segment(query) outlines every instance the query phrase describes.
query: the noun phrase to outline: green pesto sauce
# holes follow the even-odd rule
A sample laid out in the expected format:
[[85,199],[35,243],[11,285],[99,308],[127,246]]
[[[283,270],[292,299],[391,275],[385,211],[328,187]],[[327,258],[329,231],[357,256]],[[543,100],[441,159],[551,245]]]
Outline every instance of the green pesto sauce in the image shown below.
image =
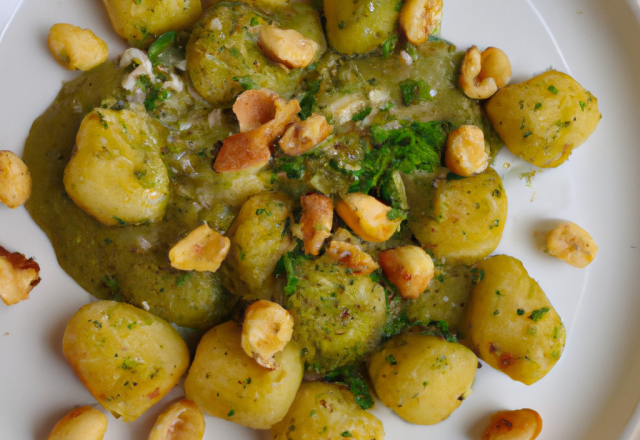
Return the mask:
[[[229,228],[243,203],[251,196],[266,190],[281,190],[298,202],[300,196],[311,191],[334,195],[346,192],[353,179],[343,169],[358,169],[370,147],[369,123],[383,125],[398,120],[434,121],[445,120],[454,125],[473,124],[482,128],[493,157],[499,148],[499,140],[478,103],[465,97],[454,85],[461,56],[445,43],[435,41],[418,48],[415,61],[409,67],[401,62],[398,51],[384,60],[378,55],[343,57],[333,53],[326,53],[315,69],[306,71],[307,81],[321,81],[313,111],[321,113],[336,124],[340,100],[362,101],[358,116],[335,129],[334,134],[312,151],[296,159],[293,168],[302,171],[293,179],[278,166],[283,153],[274,145],[274,161],[262,171],[218,174],[210,168],[220,146],[217,142],[238,131],[237,121],[229,109],[217,110],[190,95],[186,89],[147,106],[148,114],[157,119],[171,131],[162,156],[170,178],[170,200],[163,220],[155,224],[106,226],[95,220],[75,205],[65,192],[61,177],[73,151],[77,130],[84,116],[95,107],[118,109],[131,108],[120,82],[129,69],[119,69],[112,63],[106,63],[64,85],[55,101],[33,124],[25,147],[24,158],[33,176],[33,194],[26,207],[33,218],[49,237],[62,268],[85,289],[97,298],[121,300],[146,309],[169,321],[185,327],[207,329],[229,317],[237,299],[224,288],[218,273],[174,270],[169,264],[168,253],[174,244],[205,221],[213,228],[224,232]],[[307,328],[310,340],[308,361],[318,372],[360,357],[378,337],[365,331],[359,343],[338,349],[324,346],[322,340],[313,341],[315,332]],[[432,100],[421,100],[404,105],[399,84],[407,78],[420,79],[432,89]],[[376,250],[411,243],[408,228],[403,228],[393,239],[370,250],[375,256]],[[334,332],[341,309],[326,311],[326,325],[320,330]],[[387,306],[387,320],[391,320],[404,307]],[[370,316],[360,324],[378,327],[382,324]],[[294,95],[301,99],[308,87],[303,83]],[[184,50],[172,49],[171,57],[184,58]],[[338,350],[325,356],[326,364],[322,364],[322,351]],[[181,78],[188,84],[190,75],[185,72]],[[436,290],[429,294],[430,300],[439,294]],[[368,347],[360,352],[356,347]]]

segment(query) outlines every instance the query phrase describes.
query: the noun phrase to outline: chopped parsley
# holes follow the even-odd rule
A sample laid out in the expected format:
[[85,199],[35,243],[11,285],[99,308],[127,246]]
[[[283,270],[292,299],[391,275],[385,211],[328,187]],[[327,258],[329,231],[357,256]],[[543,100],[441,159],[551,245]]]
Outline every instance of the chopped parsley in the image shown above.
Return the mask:
[[294,294],[300,281],[298,277],[295,274],[295,266],[301,261],[308,260],[309,258],[305,253],[303,247],[303,243],[301,240],[297,240],[297,245],[293,251],[285,253],[278,261],[273,274],[280,275],[286,274],[287,278],[287,283],[284,289],[285,293],[289,296]]
[[582,111],[584,111],[584,110],[586,106],[585,102],[581,101],[579,101],[580,106]]
[[351,120],[355,122],[364,120],[372,111],[372,107],[366,107],[365,109],[361,111],[356,113],[352,116]]
[[344,431],[341,433],[341,437],[353,437],[353,435],[348,431]]
[[371,129],[371,140],[375,147],[366,153],[360,170],[354,172],[341,170],[354,176],[357,180],[349,188],[349,192],[361,192],[366,194],[375,187],[380,186],[379,193],[384,197],[391,198],[394,183],[393,172],[397,170],[406,174],[410,174],[417,170],[432,171],[440,164],[440,153],[444,147],[449,129],[449,123],[434,121],[426,123],[418,122],[404,123],[400,128],[388,130],[375,125]]
[[537,102],[534,107],[534,111],[538,110],[542,107],[542,103],[541,102]]
[[550,310],[548,307],[542,307],[544,308],[534,310],[529,317],[529,319],[531,319],[535,322],[537,322],[543,318]]
[[238,82],[240,85],[244,90],[248,90],[259,89],[260,87],[248,76],[244,76],[240,77],[233,77],[233,80]]
[[300,100],[300,104],[301,110],[298,114],[301,120],[305,120],[311,116],[313,112],[314,106],[316,106],[316,101],[315,96],[320,90],[321,81],[319,80],[317,81],[307,81],[307,90]]
[[382,56],[383,58],[387,58],[393,52],[398,41],[398,39],[397,35],[393,35],[382,44],[381,48],[382,52]]
[[231,409],[229,413],[228,412],[227,417],[231,417],[235,414],[235,410],[233,409]]
[[475,268],[471,270],[471,275],[472,275],[471,279],[472,285],[476,285],[476,284],[484,279],[485,274],[484,270]]
[[409,78],[399,83],[404,104],[408,106],[415,103],[432,100],[431,89],[430,85],[422,79],[414,80]]
[[120,367],[124,370],[131,369],[135,368],[136,366],[140,365],[140,363],[134,360],[132,360],[129,358],[128,358],[124,360]]
[[518,316],[522,316],[524,314],[524,310],[522,309],[517,309],[517,314]]
[[387,213],[387,218],[392,221],[398,219],[398,218],[402,218],[403,220],[407,218],[407,214],[403,210],[394,208]]
[[119,283],[118,282],[115,276],[107,275],[106,274],[103,278],[103,283],[115,294],[119,293],[120,289]]
[[373,400],[370,394],[367,384],[364,379],[362,374],[352,365],[346,365],[330,372],[322,379],[326,381],[346,385],[354,395],[356,403],[363,409],[370,409],[373,405]]
[[169,31],[162,35],[149,47],[148,52],[148,57],[155,66],[158,56],[172,44],[173,44],[177,37],[177,33],[174,31]]
[[137,81],[137,85],[147,94],[144,103],[145,109],[148,111],[154,111],[157,105],[157,102],[162,102],[171,96],[168,90],[162,88],[163,83],[161,82],[153,83],[148,75],[140,75]]
[[393,366],[397,365],[397,362],[394,355],[393,354],[389,354],[385,359],[386,362]]
[[548,87],[548,90],[553,93],[557,95],[559,92],[559,90],[553,85],[552,85]]
[[272,172],[276,174],[280,172],[284,172],[289,179],[293,179],[300,180],[304,174],[305,169],[304,156],[292,156],[284,155],[274,159],[274,165]]

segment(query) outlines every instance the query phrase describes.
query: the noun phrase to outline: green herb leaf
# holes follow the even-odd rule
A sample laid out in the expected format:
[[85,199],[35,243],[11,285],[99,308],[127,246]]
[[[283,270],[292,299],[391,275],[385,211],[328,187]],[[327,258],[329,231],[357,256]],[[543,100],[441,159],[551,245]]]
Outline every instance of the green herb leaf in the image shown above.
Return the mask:
[[421,333],[426,334],[437,336],[442,338],[449,342],[458,343],[458,338],[450,333],[447,322],[443,320],[431,320],[426,326],[426,330]]
[[353,115],[351,120],[355,122],[364,120],[367,116],[371,113],[372,109],[371,107],[366,107],[365,109]]
[[559,92],[559,90],[553,85],[552,85],[548,87],[548,90],[553,93],[557,95]]
[[229,413],[228,412],[227,417],[231,417],[235,414],[235,410],[233,409],[231,409]]
[[471,282],[472,280],[472,285],[476,285],[477,283],[482,281],[484,278],[485,273],[484,270],[475,268],[471,270],[472,277]]
[[255,26],[259,25],[259,18],[255,16],[251,18],[250,22],[250,26]]
[[465,179],[465,176],[461,176],[456,174],[452,172],[449,172],[446,176],[446,180],[448,181],[452,181]]
[[382,52],[382,56],[383,58],[387,58],[393,52],[398,41],[398,37],[397,35],[393,35],[382,44],[381,48]]
[[370,409],[373,405],[373,400],[363,375],[352,365],[346,365],[335,370],[327,374],[323,379],[324,380],[330,382],[334,382],[346,385],[354,395],[356,403],[363,409]]
[[414,80],[409,78],[399,83],[404,104],[408,106],[415,103],[434,100],[431,94],[431,86],[422,79]]
[[393,193],[394,179],[392,173],[396,170],[406,174],[410,174],[417,170],[432,171],[440,164],[440,153],[444,147],[450,126],[446,123],[435,121],[425,123],[419,122],[405,123],[401,128],[389,130],[376,126],[371,127],[371,140],[375,147],[366,153],[360,169],[356,172],[348,172],[358,180],[349,187],[349,192],[361,192],[366,194],[375,187],[380,186],[380,194],[387,197]]
[[397,365],[397,362],[393,354],[389,354],[385,359],[386,362],[393,366]]
[[172,44],[173,44],[177,37],[177,33],[174,31],[169,31],[162,35],[149,47],[148,52],[148,57],[153,64],[155,65],[158,57],[162,52]]
[[392,221],[398,219],[398,218],[402,218],[403,220],[407,218],[407,215],[404,210],[392,208],[387,214],[387,218]]
[[305,120],[311,116],[316,102],[315,96],[320,90],[321,81],[319,80],[317,81],[307,81],[307,90],[303,96],[300,100],[300,104],[301,110],[298,114],[301,120]]
[[584,111],[584,110],[586,106],[585,102],[581,101],[579,101],[580,106],[582,111]]
[[260,87],[248,76],[244,76],[242,77],[233,77],[233,80],[238,82],[243,89],[246,90],[259,89]]
[[292,156],[284,155],[278,157],[274,159],[272,171],[274,173],[284,172],[289,179],[294,179],[298,180],[302,178],[304,174],[305,168],[305,160],[304,156]]
[[522,316],[524,314],[524,310],[522,309],[517,309],[517,314],[518,316]]
[[549,312],[551,310],[547,307],[542,307],[544,308],[534,310],[529,317],[529,319],[531,319],[535,322],[537,322],[543,318],[545,314]]
[[542,107],[542,103],[541,102],[537,102],[534,107],[534,111],[535,111],[541,108]]
[[353,437],[353,435],[348,431],[344,431],[341,433],[341,437]]

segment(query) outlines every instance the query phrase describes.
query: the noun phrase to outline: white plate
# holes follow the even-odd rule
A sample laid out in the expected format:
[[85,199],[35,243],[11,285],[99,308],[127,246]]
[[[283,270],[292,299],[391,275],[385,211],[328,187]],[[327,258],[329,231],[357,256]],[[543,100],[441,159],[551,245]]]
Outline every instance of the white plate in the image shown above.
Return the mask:
[[[533,178],[533,190],[518,175],[534,168],[502,151],[495,167],[503,178],[510,202],[509,217],[499,252],[520,258],[531,275],[537,279],[564,320],[568,330],[567,347],[559,363],[543,381],[527,387],[485,366],[477,372],[475,391],[448,420],[432,427],[408,425],[379,403],[373,412],[384,422],[387,440],[411,438],[479,439],[491,413],[501,409],[535,408],[545,422],[540,439],[640,439],[640,413],[630,421],[640,394],[640,353],[637,342],[640,335],[640,66],[640,28],[633,11],[640,11],[637,0],[528,0],[446,0],[442,35],[462,49],[472,44],[501,47],[511,57],[515,83],[552,67],[571,74],[598,98],[603,119],[593,136],[558,169],[546,170]],[[36,258],[42,268],[42,282],[32,293],[28,301],[9,307],[0,304],[0,439],[17,440],[46,437],[58,419],[78,405],[96,404],[94,399],[78,381],[62,355],[61,340],[66,323],[80,307],[93,299],[61,270],[49,242],[22,207],[13,211],[1,206],[0,211],[0,245]],[[64,71],[53,60],[46,47],[47,30],[55,23],[67,22],[91,29],[108,42],[112,59],[126,47],[111,29],[99,0],[23,0],[0,42],[0,149],[9,149],[21,154],[31,122],[47,108],[62,83],[78,74]],[[586,270],[576,270],[540,252],[532,235],[560,219],[573,220],[589,231],[601,248],[595,262]],[[183,394],[178,387],[132,425],[110,418],[106,439],[145,439],[156,415],[170,402]],[[269,438],[268,432],[253,432],[208,416],[205,439]],[[7,22],[17,0],[0,0],[0,26]],[[509,170],[502,168],[502,162],[512,163]]]

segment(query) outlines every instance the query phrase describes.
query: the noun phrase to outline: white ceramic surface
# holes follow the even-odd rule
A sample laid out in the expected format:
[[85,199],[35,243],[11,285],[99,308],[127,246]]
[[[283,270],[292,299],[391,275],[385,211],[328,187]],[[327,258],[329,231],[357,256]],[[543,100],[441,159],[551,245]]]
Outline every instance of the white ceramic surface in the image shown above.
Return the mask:
[[[445,17],[441,35],[462,49],[470,45],[501,47],[511,57],[515,83],[551,67],[569,73],[598,97],[603,118],[595,134],[559,168],[536,175],[530,188],[519,174],[535,169],[502,150],[495,166],[502,177],[509,199],[509,216],[502,243],[496,253],[506,253],[522,260],[531,275],[537,279],[564,320],[568,331],[567,347],[557,367],[542,381],[528,388],[485,366],[477,372],[475,391],[448,420],[432,427],[408,425],[379,403],[373,411],[384,422],[387,440],[412,438],[479,439],[491,413],[502,409],[535,408],[545,421],[540,439],[567,440],[640,439],[640,413],[633,414],[640,392],[640,216],[640,51],[640,27],[634,13],[640,14],[639,0],[456,0],[445,0]],[[61,340],[66,323],[75,312],[92,298],[61,270],[46,236],[37,228],[24,209],[10,210],[0,205],[0,245],[36,258],[42,268],[42,282],[32,293],[29,300],[9,308],[0,303],[0,440],[45,439],[56,421],[77,405],[95,404],[95,400],[78,381],[62,355]],[[32,120],[44,111],[55,96],[62,82],[78,75],[64,70],[53,61],[46,47],[46,35],[52,23],[67,22],[90,28],[108,42],[112,59],[126,48],[110,27],[99,0],[23,0],[0,42],[0,147],[20,154]],[[588,230],[601,248],[596,261],[582,272],[545,255],[538,249],[533,233],[553,225],[560,219],[572,220]],[[106,440],[145,439],[156,415],[170,402],[183,394],[178,387],[137,421],[128,425],[110,417]],[[207,416],[206,439],[270,438],[268,432],[253,432]],[[19,0],[0,0],[0,31],[9,19]],[[505,162],[512,164],[508,170],[501,166]]]

